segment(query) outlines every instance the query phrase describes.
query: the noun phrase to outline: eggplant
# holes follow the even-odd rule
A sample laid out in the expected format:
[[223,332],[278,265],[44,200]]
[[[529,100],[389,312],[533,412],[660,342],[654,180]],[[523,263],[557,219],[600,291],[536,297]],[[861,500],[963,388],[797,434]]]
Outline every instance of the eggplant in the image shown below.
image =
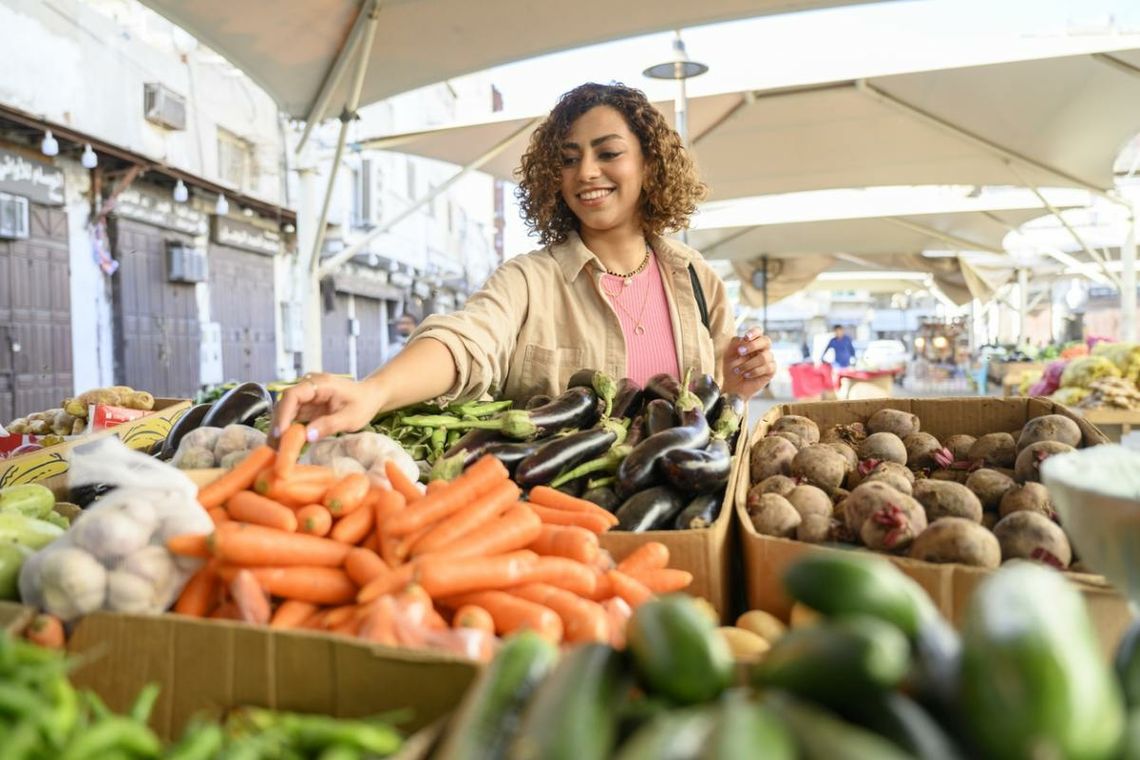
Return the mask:
[[551,402],[551,397],[545,394],[537,394],[529,398],[524,407],[527,410],[531,410],[547,404]]
[[560,473],[573,468],[585,461],[601,455],[619,441],[619,435],[624,435],[624,429],[621,425],[604,423],[601,426],[546,440],[532,455],[520,462],[514,475],[515,482],[524,488],[548,484]]
[[520,463],[535,453],[542,446],[540,441],[506,441],[502,442],[494,442],[487,444],[482,454],[489,454],[496,457],[507,469],[512,477]]
[[660,398],[675,403],[682,391],[682,387],[677,378],[668,373],[660,373],[648,379],[644,387],[647,398]]
[[547,404],[528,410],[511,410],[505,415],[525,414],[530,423],[541,430],[552,432],[564,428],[574,428],[583,429],[591,426],[595,420],[597,396],[591,388],[578,387],[569,389]]
[[85,509],[104,495],[115,489],[118,486],[109,484],[95,483],[74,486],[70,487],[67,501]]
[[626,444],[632,447],[637,446],[646,436],[644,414],[639,414],[632,419],[626,440]]
[[700,494],[693,498],[678,516],[672,527],[676,530],[704,529],[710,527],[715,522],[721,511],[724,499],[723,493]]
[[709,442],[710,430],[700,400],[684,388],[675,406],[680,424],[667,430],[651,435],[641,442],[622,463],[617,472],[617,491],[620,497],[627,498],[653,484],[661,475],[661,458],[669,451],[677,449],[701,449]]
[[589,489],[582,494],[581,498],[591,502],[611,512],[616,512],[621,503],[613,489],[607,486],[602,486]]
[[593,369],[581,369],[572,374],[567,384],[567,389],[578,387],[594,388],[594,382],[595,374],[600,371]]
[[652,399],[645,407],[645,428],[647,435],[653,435],[676,426],[677,421],[675,411],[672,403],[663,399]]
[[720,410],[714,422],[712,422],[714,435],[725,438],[729,445],[730,450],[734,450],[735,446],[743,421],[747,403],[739,394],[725,394],[720,405]]
[[607,417],[611,415],[612,407],[618,388],[618,384],[611,376],[600,370],[587,369],[577,371],[571,377],[567,388],[584,387],[593,390],[598,399],[600,407],[597,417]]
[[200,426],[212,407],[212,403],[202,403],[191,407],[174,422],[159,451],[158,458],[162,460],[170,460],[177,451],[179,443],[186,434]]
[[641,412],[644,401],[644,391],[637,382],[629,378],[624,378],[619,381],[611,411],[611,417],[631,419]]
[[625,500],[615,513],[620,523],[613,529],[632,532],[641,532],[668,528],[674,523],[678,515],[685,507],[686,501],[679,493],[666,486],[655,486],[635,493]]
[[482,429],[473,429],[466,432],[445,451],[442,456],[448,458],[455,456],[462,450],[464,453],[463,467],[468,466],[483,455],[487,446],[493,443],[508,441],[498,431]]
[[264,386],[258,383],[247,382],[237,386],[227,392],[215,402],[200,423],[201,427],[224,427],[231,424],[238,424],[245,420],[258,416],[273,407],[272,397]]
[[706,417],[717,403],[721,395],[720,389],[712,375],[705,373],[698,376],[691,381],[689,385],[689,390],[701,400]]
[[719,492],[727,483],[732,467],[732,454],[727,441],[722,438],[714,437],[705,450],[683,449],[675,449],[661,456],[661,465],[667,482],[675,488],[685,493],[692,494]]

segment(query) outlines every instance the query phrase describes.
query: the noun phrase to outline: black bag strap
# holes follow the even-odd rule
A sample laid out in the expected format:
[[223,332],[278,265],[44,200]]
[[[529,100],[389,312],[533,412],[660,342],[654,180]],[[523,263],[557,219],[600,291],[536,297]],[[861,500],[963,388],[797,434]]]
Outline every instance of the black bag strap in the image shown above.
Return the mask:
[[709,330],[709,318],[707,305],[702,287],[697,275],[694,265],[690,262],[688,269],[693,288],[694,296],[696,300],[702,323],[707,330]]

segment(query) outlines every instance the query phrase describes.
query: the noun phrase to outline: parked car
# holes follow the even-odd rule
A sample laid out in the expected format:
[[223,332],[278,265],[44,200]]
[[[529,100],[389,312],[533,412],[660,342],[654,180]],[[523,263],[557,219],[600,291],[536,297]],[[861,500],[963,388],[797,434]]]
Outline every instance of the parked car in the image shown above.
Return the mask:
[[906,370],[909,358],[909,353],[904,343],[896,338],[870,341],[858,357],[858,366],[863,369],[886,370]]

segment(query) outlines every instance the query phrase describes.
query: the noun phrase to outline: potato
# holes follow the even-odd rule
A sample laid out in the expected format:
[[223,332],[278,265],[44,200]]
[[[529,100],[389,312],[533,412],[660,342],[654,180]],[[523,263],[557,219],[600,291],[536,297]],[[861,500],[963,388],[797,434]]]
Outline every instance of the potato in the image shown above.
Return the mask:
[[805,517],[811,514],[821,515],[830,518],[833,511],[832,501],[826,492],[815,486],[806,484],[797,486],[791,491],[785,497],[800,514]]
[[707,599],[697,596],[692,596],[688,598],[690,602],[704,617],[706,617],[713,626],[719,626],[721,623],[721,617],[716,609]]
[[847,463],[844,457],[825,445],[815,444],[806,447],[798,452],[792,461],[790,474],[820,488],[829,493],[842,486],[847,474]]
[[789,623],[789,628],[794,629],[813,626],[817,624],[824,619],[822,614],[804,604],[799,602],[795,602],[790,610]]
[[1076,450],[1073,446],[1055,441],[1039,441],[1028,446],[1018,454],[1015,466],[1015,479],[1021,482],[1035,482],[1040,480],[1040,464],[1052,455],[1071,452]]
[[752,610],[742,614],[736,621],[736,627],[750,631],[763,638],[770,643],[774,643],[787,632],[787,626],[778,618],[764,610]]
[[893,433],[887,432],[878,432],[872,434],[859,445],[858,453],[860,460],[871,460],[875,462],[889,461],[904,465],[907,465],[907,450],[901,438]]
[[1047,488],[1038,482],[1029,482],[1010,490],[1002,497],[999,508],[1001,517],[1005,517],[1014,512],[1023,511],[1037,512],[1050,519],[1054,518],[1055,511]]
[[769,433],[769,437],[781,438],[789,442],[798,450],[809,444],[805,440],[795,433],[791,431],[777,431],[779,432]]
[[796,481],[792,478],[785,475],[773,475],[763,480],[756,484],[750,489],[749,494],[756,493],[757,495],[765,493],[775,493],[786,497],[797,485]]
[[922,506],[911,497],[878,480],[864,483],[854,489],[844,502],[843,514],[846,525],[854,536],[860,536],[865,521],[874,513],[888,505],[905,505],[908,510],[923,511]]
[[963,469],[938,469],[930,472],[927,476],[928,479],[965,484],[970,474],[969,470]]
[[984,435],[978,438],[968,452],[968,459],[972,462],[981,461],[984,467],[1011,467],[1016,459],[1017,453],[1016,443],[1009,433],[999,432]]
[[750,475],[752,483],[757,483],[775,475],[789,475],[791,463],[797,452],[797,447],[784,438],[775,436],[769,436],[760,439],[752,446],[750,454]]
[[718,634],[725,641],[735,660],[750,663],[760,660],[770,647],[769,642],[754,632],[737,627],[723,626],[716,629]]
[[935,436],[925,432],[917,432],[903,439],[906,452],[906,465],[912,469],[932,470],[946,467],[954,461],[952,455]]
[[148,392],[142,391],[136,391],[122,396],[122,405],[128,408],[147,411],[153,410],[155,401],[154,396]]
[[872,414],[865,425],[871,434],[884,432],[894,434],[901,439],[907,436],[920,431],[920,420],[916,415],[893,409],[882,409]]
[[1039,513],[1027,511],[1016,511],[1001,519],[992,530],[1000,543],[1003,561],[1014,559],[1027,559],[1039,561],[1061,569],[1067,568],[1072,560],[1072,548],[1064,532],[1058,525]]
[[1082,433],[1077,423],[1068,417],[1058,414],[1050,414],[1030,419],[1023,428],[1017,442],[1019,452],[1033,443],[1045,441],[1055,441],[1074,447],[1079,446],[1082,440]]
[[821,432],[820,443],[845,443],[854,447],[868,436],[868,432],[864,424],[859,422],[855,422],[847,425],[835,425]]
[[966,486],[955,482],[924,479],[916,482],[913,491],[914,498],[923,505],[929,524],[944,517],[963,518],[975,523],[980,523],[983,512],[982,504],[976,495]]
[[176,455],[172,460],[173,466],[180,469],[207,469],[217,466],[217,461],[213,452],[209,449],[197,446],[186,446],[184,440],[180,445]]
[[1001,519],[1000,515],[994,512],[988,511],[984,511],[981,525],[991,531],[992,531],[997,522]]
[[994,511],[998,509],[1001,501],[1005,494],[1016,486],[1016,482],[1010,477],[994,469],[983,468],[970,473],[965,485],[978,497],[984,509]]
[[760,495],[754,509],[748,510],[754,528],[763,535],[786,538],[794,538],[796,529],[802,520],[799,513],[784,497],[772,493]]
[[869,474],[864,477],[862,482],[881,481],[901,492],[908,495],[912,494],[915,478],[912,472],[905,466],[894,462],[881,462],[872,469]]
[[1002,556],[1000,543],[995,536],[975,521],[957,517],[942,517],[932,522],[913,542],[908,553],[911,558],[938,563],[956,563],[994,569],[1000,565]]
[[785,415],[775,419],[770,428],[770,432],[790,432],[796,435],[806,444],[814,444],[820,442],[820,431],[818,425],[812,420],[806,417],[795,415]]
[[906,549],[915,538],[927,528],[927,519],[923,507],[915,499],[898,493],[899,499],[883,503],[866,517],[859,532],[860,539],[867,547],[875,550],[892,552]]
[[957,434],[947,437],[943,442],[943,446],[950,451],[954,461],[967,461],[970,449],[977,439],[973,436],[962,434]]
[[795,539],[807,543],[823,543],[831,540],[833,523],[832,518],[819,514],[807,514],[802,516],[802,520],[796,529]]

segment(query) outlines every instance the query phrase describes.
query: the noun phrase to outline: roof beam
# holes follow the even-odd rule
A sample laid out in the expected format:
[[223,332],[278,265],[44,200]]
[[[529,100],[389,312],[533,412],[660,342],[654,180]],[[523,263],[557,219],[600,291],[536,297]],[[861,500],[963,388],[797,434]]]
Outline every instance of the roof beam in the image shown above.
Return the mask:
[[942,240],[960,249],[985,251],[990,253],[1001,254],[1005,253],[1004,249],[974,242],[949,233],[899,217],[882,217],[883,221],[902,227],[911,231],[930,236]]
[[1099,62],[1119,70],[1134,77],[1140,78],[1140,68],[1107,53],[1093,53],[1091,57]]

